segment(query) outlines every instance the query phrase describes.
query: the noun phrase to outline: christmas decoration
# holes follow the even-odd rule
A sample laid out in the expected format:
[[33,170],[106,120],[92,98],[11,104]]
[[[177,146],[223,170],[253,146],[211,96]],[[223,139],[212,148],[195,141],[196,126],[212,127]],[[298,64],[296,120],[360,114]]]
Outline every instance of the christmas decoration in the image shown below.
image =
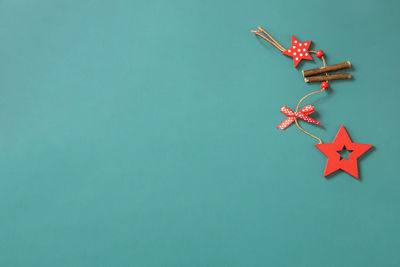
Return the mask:
[[[348,173],[354,177],[358,179],[359,178],[358,173],[357,159],[372,147],[372,145],[366,144],[353,143],[350,138],[344,126],[341,127],[335,138],[333,143],[324,143],[315,145],[324,155],[328,157],[324,175],[325,177],[340,169]],[[344,149],[350,152],[348,159],[342,157],[338,152]]]
[[293,57],[295,68],[302,59],[313,60],[311,56],[308,51],[310,44],[311,46],[311,41],[303,42],[305,43],[299,42],[293,35],[292,38],[292,46],[289,48],[283,51],[283,54],[289,56]]
[[321,125],[321,123],[315,120],[308,116],[306,116],[314,112],[314,108],[313,105],[308,105],[303,108],[298,112],[293,112],[292,110],[285,106],[282,107],[280,111],[287,116],[289,117],[285,119],[285,120],[276,127],[283,130],[287,127],[293,122],[294,122],[296,118],[299,118],[305,121],[316,124]]
[[[324,56],[325,54],[323,50],[309,50],[312,41],[300,42],[296,37],[292,36],[291,46],[286,49],[282,46],[268,33],[259,26],[257,31],[250,31],[261,37],[276,47],[284,54],[293,58],[294,65],[296,68],[302,59],[309,60],[313,60],[310,54],[314,54],[322,60],[323,66],[321,67],[302,71],[305,83],[317,82],[321,82],[321,89],[317,91],[308,94],[300,99],[294,112],[284,105],[280,111],[288,117],[276,127],[284,131],[293,121],[300,130],[319,141],[315,146],[328,158],[324,174],[325,177],[339,170],[343,170],[357,179],[359,178],[358,172],[357,159],[372,147],[372,145],[353,143],[347,133],[346,129],[342,125],[333,143],[323,143],[321,139],[304,130],[299,124],[298,119],[314,124],[321,125],[321,123],[307,115],[314,113],[314,105],[308,105],[299,110],[300,105],[305,99],[314,94],[321,93],[329,88],[329,81],[341,79],[352,79],[351,73],[331,73],[340,70],[351,68],[351,63],[348,61],[342,63],[331,65],[326,65]],[[348,160],[339,154],[342,150],[350,152]]]

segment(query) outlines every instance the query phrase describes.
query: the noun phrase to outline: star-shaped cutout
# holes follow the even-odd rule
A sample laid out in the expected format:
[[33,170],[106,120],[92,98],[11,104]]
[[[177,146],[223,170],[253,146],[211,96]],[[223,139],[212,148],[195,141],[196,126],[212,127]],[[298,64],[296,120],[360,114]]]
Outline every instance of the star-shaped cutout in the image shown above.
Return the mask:
[[337,151],[339,153],[340,157],[340,159],[346,158],[344,159],[349,159],[349,155],[352,154],[350,153],[354,151],[351,150],[346,148],[345,144],[342,149]]
[[297,67],[297,66],[302,59],[313,60],[313,59],[308,51],[309,48],[311,44],[311,41],[303,42],[299,42],[297,38],[293,36],[292,37],[292,44],[290,48],[286,49],[283,53],[285,55],[293,57],[294,62],[294,66]]
[[[324,174],[324,178],[325,177],[331,174],[340,169],[346,172],[354,177],[358,179],[359,178],[358,173],[357,159],[372,147],[372,145],[366,144],[353,143],[350,138],[343,124],[340,129],[335,138],[333,143],[316,144],[315,146],[328,158]],[[345,149],[351,152],[348,156],[348,159],[340,156],[339,151],[343,151],[341,150]]]

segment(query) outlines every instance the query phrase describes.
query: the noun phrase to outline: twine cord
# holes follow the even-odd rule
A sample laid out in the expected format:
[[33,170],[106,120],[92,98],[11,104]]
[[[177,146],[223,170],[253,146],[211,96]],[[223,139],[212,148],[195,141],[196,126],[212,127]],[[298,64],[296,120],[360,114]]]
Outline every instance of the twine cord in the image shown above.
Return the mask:
[[[316,91],[308,94],[301,99],[297,105],[296,110],[296,112],[298,112],[300,105],[303,101],[304,100],[308,97],[314,94],[319,93],[325,91],[325,89],[321,89],[321,90]],[[299,124],[297,118],[295,118],[295,122],[298,128],[305,133],[310,136],[318,140],[320,145],[321,143],[322,145],[322,140],[319,138],[311,134],[303,129]]]
[[[261,37],[276,47],[282,52],[286,51],[285,50],[275,39],[262,28],[260,27],[258,27],[258,31],[256,31],[252,30],[251,32]],[[264,33],[265,35],[261,34]]]
[[[319,138],[311,134],[303,129],[299,124],[297,118],[295,118],[295,122],[298,128],[305,133],[310,136],[318,140],[320,145],[321,143],[322,145],[322,140]],[[303,101],[304,100],[308,97],[314,94],[319,93],[325,91],[325,89],[321,89],[321,90],[316,91],[308,94],[301,99],[298,104],[296,108],[296,112],[298,112],[300,105]],[[323,56],[322,57],[323,66],[325,69],[326,65],[325,60]],[[308,51],[311,53],[316,53],[316,51]],[[329,74],[325,72],[326,77]],[[328,82],[327,80],[326,82]]]

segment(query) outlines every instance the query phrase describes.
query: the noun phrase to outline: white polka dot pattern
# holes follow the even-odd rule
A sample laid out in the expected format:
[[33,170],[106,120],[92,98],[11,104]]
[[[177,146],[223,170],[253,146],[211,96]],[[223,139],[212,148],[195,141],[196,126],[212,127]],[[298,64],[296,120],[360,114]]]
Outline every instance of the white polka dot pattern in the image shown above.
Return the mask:
[[[292,37],[292,44],[290,48],[282,52],[284,53],[282,54],[293,57],[293,59],[295,67],[297,66],[302,59],[310,60],[314,60],[313,59],[310,54],[309,56],[308,50],[310,46],[311,42],[312,41],[305,42],[303,43],[299,41],[293,36]],[[300,56],[297,55],[300,53]]]
[[281,112],[287,116],[289,117],[285,119],[285,120],[278,125],[277,128],[284,130],[285,129],[291,124],[295,121],[296,118],[299,118],[310,123],[321,125],[321,123],[308,116],[307,116],[315,111],[313,105],[308,105],[304,107],[298,112],[294,112],[290,109],[288,107],[284,106],[280,109]]

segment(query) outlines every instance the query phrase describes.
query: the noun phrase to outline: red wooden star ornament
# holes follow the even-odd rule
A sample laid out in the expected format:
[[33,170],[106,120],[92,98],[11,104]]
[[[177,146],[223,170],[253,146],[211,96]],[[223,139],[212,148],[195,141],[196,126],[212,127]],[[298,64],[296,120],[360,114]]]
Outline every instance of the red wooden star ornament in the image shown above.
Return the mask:
[[[359,178],[358,173],[357,159],[373,146],[368,144],[353,143],[350,138],[344,126],[342,125],[337,134],[335,138],[333,143],[324,143],[315,145],[324,155],[328,157],[328,158],[324,174],[324,178],[325,177],[331,174],[340,169],[346,172],[354,177],[358,179]],[[339,152],[343,150],[345,149],[351,152],[348,157],[348,159],[342,158]]]
[[297,38],[293,36],[292,37],[292,46],[284,51],[283,50],[283,54],[289,56],[293,57],[294,62],[294,66],[297,67],[297,66],[302,59],[313,60],[308,50],[311,43],[311,41],[303,42],[299,42]]

